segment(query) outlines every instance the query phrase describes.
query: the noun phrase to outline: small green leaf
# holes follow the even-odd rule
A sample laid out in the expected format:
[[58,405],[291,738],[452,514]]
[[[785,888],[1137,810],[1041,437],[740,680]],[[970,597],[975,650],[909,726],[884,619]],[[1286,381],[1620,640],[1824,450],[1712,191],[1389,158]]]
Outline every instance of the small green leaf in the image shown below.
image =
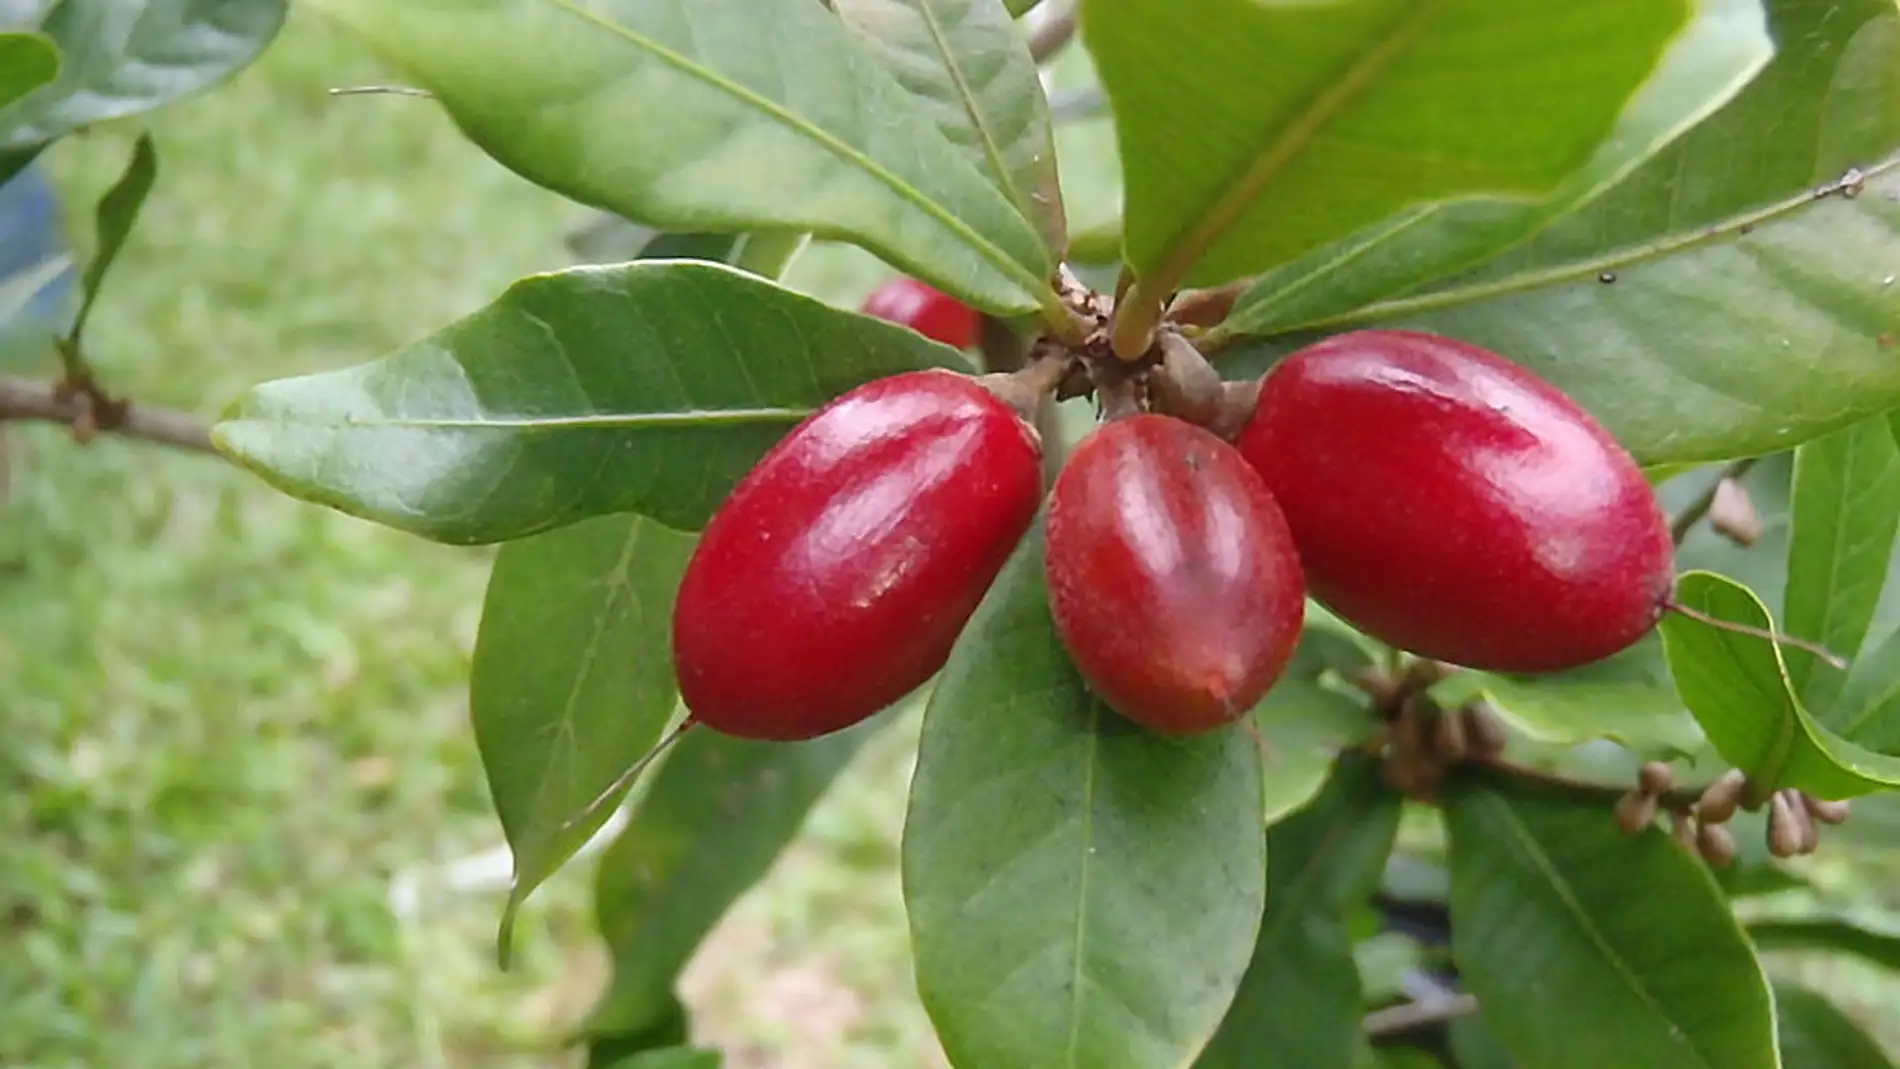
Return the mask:
[[1879,753],[1891,753],[1900,748],[1900,628],[1895,628],[1870,651],[1863,652],[1854,662],[1836,700],[1822,717],[1823,723],[1844,738]]
[[1239,729],[1177,738],[1148,733],[1092,699],[1055,635],[1043,582],[1041,526],[1024,541],[963,636],[927,707],[903,843],[903,874],[920,994],[953,1064],[991,1069],[1146,1069],[1189,1061],[1218,1026],[1245,969],[1262,911],[1266,868],[1259,751]]
[[1894,1062],[1859,1024],[1819,993],[1788,981],[1778,981],[1774,987],[1782,1063],[1788,1069],[1894,1069]]
[[1346,761],[1312,805],[1269,830],[1267,850],[1272,860],[1264,915],[1251,962],[1219,1031],[1194,1065],[1198,1069],[1249,1069],[1269,1063],[1312,1069],[1351,1069],[1361,1036],[1362,994],[1347,917],[1377,889],[1398,829],[1402,798],[1380,784],[1375,767],[1364,761]]
[[609,1069],[719,1069],[725,1063],[722,1052],[688,1047],[677,1047],[671,1049],[642,1052],[610,1064]]
[[[1724,759],[1747,772],[1759,790],[1796,787],[1822,798],[1841,799],[1900,784],[1900,759],[1877,754],[1842,738],[1815,721],[1790,690],[1779,646],[1765,639],[1727,631],[1671,611],[1661,623],[1666,653],[1682,697]],[[1759,629],[1771,629],[1774,620],[1753,592],[1729,579],[1706,572],[1689,572],[1679,577],[1675,597],[1679,604],[1707,615]]]
[[1846,917],[1788,917],[1754,921],[1747,926],[1748,933],[1758,949],[1765,952],[1782,951],[1808,952],[1821,951],[1850,955],[1891,971],[1900,972],[1900,930],[1889,924],[1854,921]]
[[760,880],[801,826],[814,803],[870,736],[889,722],[882,717],[818,739],[788,744],[742,740],[695,728],[683,737],[651,780],[620,836],[602,857],[595,884],[598,924],[613,957],[615,971],[609,988],[590,1017],[587,1030],[596,1036],[642,1031],[663,1023],[674,1004],[674,983],[702,941],[735,900]]
[[1341,752],[1371,737],[1382,725],[1363,694],[1341,690],[1329,676],[1337,676],[1369,661],[1349,639],[1325,630],[1308,628],[1284,674],[1251,714],[1268,746],[1262,762],[1266,820],[1270,825],[1310,802],[1327,781]]
[[697,529],[766,450],[817,407],[864,381],[919,368],[969,369],[961,355],[902,327],[831,307],[724,265],[692,261],[646,261],[612,266],[584,266],[518,281],[491,305],[378,362],[264,384],[239,401],[213,432],[220,449],[287,493],[441,541],[474,544],[519,538],[596,515],[638,511],[680,529]]
[[[1783,612],[1788,633],[1819,643],[1841,658],[1854,659],[1866,637],[1885,585],[1900,523],[1900,455],[1884,415],[1807,442],[1796,451],[1792,485],[1792,537],[1788,552],[1788,578]],[[1785,655],[1792,688],[1809,709],[1825,709],[1842,688],[1843,677],[1806,651],[1792,650]]]
[[1670,47],[1655,75],[1643,86],[1589,162],[1545,198],[1532,201],[1500,199],[1419,205],[1265,273],[1240,299],[1217,335],[1278,333],[1343,314],[1374,301],[1392,297],[1474,265],[1603,194],[1738,92],[1773,57],[1774,49],[1759,0],[1698,0],[1692,20]]
[[563,195],[657,226],[678,230],[790,230],[859,243],[907,271],[1000,315],[1052,306],[1052,259],[1035,229],[943,135],[916,102],[829,11],[811,0],[493,0],[473,6],[418,0],[316,0],[316,6],[342,23],[438,99],[468,137],[506,166]]
[[[63,3],[27,4],[25,13],[6,12],[7,30],[36,31],[52,41],[60,55],[59,70],[50,83],[7,104],[0,92],[0,183],[24,165],[40,147],[83,126],[139,114],[215,85],[249,64],[276,35],[284,19],[288,0],[72,0]],[[0,55],[0,69],[10,64]]]
[[96,250],[82,273],[80,305],[65,342],[74,352],[78,351],[81,335],[108,272],[130,234],[157,175],[157,159],[154,144],[149,134],[141,134],[121,176],[99,201],[96,211]]
[[0,111],[25,95],[56,78],[61,64],[60,53],[52,40],[42,34],[22,32],[0,32]]
[[1532,17],[1517,0],[1394,3],[1384,0],[1262,5],[1248,0],[1204,0],[1185,18],[1175,0],[1082,0],[1082,32],[1113,106],[1127,190],[1126,253],[1146,292],[1160,300],[1179,284],[1216,284],[1266,270],[1417,204],[1487,194],[1545,196],[1585,165],[1690,18],[1689,0],[1609,0],[1538,8]]
[[832,7],[921,105],[940,130],[1026,218],[1035,221],[1048,248],[1059,251],[1067,237],[1048,104],[1022,32],[997,0],[833,0]]
[[606,516],[502,547],[494,564],[471,668],[470,702],[476,737],[496,809],[514,856],[514,879],[498,939],[506,962],[514,914],[523,900],[593,834],[612,811],[608,806],[571,829],[563,828],[654,745],[676,707],[677,692],[670,655],[671,611],[674,594],[695,540],[638,516]]
[[618,1029],[609,1020],[605,1028],[588,1030],[573,1039],[585,1041],[587,1052],[586,1069],[611,1069],[626,1059],[646,1052],[671,1050],[688,1043],[691,1024],[687,1008],[674,994],[663,1000],[663,1005],[641,1008],[645,1011],[637,1019],[647,1023]]
[[1579,669],[1542,676],[1507,676],[1461,671],[1433,690],[1446,704],[1458,705],[1480,695],[1510,725],[1536,741],[1556,745],[1574,745],[1598,738],[1607,738],[1634,752],[1660,759],[1697,752],[1705,742],[1701,729],[1676,692],[1659,638],[1649,637],[1614,656]]
[[1603,1069],[1608,1066],[1666,1066],[1682,1069],[1778,1069],[1772,1008],[1765,975],[1705,867],[1654,826],[1633,837],[1622,832],[1601,805],[1501,789],[1488,781],[1459,784],[1449,795],[1446,815],[1450,839],[1453,952],[1463,980],[1483,1004],[1490,1027],[1516,1060],[1531,1069]]

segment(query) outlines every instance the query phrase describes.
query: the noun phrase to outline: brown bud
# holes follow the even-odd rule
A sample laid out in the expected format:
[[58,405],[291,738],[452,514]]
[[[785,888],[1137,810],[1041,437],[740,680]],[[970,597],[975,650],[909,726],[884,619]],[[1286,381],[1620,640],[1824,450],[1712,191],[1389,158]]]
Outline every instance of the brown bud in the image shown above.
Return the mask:
[[1474,703],[1463,710],[1464,725],[1470,752],[1483,757],[1494,757],[1502,753],[1508,745],[1508,734],[1504,725],[1498,716],[1481,703]]
[[1424,754],[1426,748],[1423,730],[1416,704],[1410,700],[1401,703],[1391,723],[1390,743],[1393,754],[1407,756]]
[[1703,858],[1710,864],[1717,867],[1725,867],[1733,862],[1737,848],[1733,834],[1727,826],[1699,823],[1696,840],[1697,849]]
[[1746,547],[1753,546],[1760,538],[1763,526],[1758,512],[1745,487],[1733,477],[1723,477],[1717,484],[1708,514],[1712,529],[1737,544]]
[[1803,792],[1800,797],[1804,807],[1814,819],[1826,824],[1837,825],[1844,823],[1849,817],[1851,812],[1851,803],[1847,800],[1830,801],[1817,799]]
[[1783,859],[1795,857],[1803,853],[1804,835],[1801,824],[1806,817],[1805,811],[1787,791],[1777,791],[1770,798],[1766,830],[1768,849],[1774,857]]
[[1696,805],[1697,818],[1704,824],[1724,824],[1733,817],[1737,809],[1747,781],[1745,773],[1738,769],[1730,769],[1714,780],[1705,788]]
[[1222,382],[1222,391],[1215,416],[1207,425],[1207,429],[1225,440],[1232,441],[1237,437],[1251,419],[1257,406],[1260,384],[1258,378]]
[[1654,795],[1635,790],[1622,795],[1615,808],[1615,816],[1620,829],[1629,834],[1638,834],[1654,822],[1658,811],[1657,799]]
[[1659,796],[1670,791],[1674,784],[1674,771],[1667,763],[1653,761],[1643,764],[1639,771],[1639,785],[1641,792],[1653,796]]
[[1168,309],[1167,319],[1175,323],[1205,327],[1211,327],[1225,320],[1239,298],[1252,285],[1253,279],[1245,279],[1212,289],[1189,290],[1178,293]]
[[1463,717],[1455,710],[1444,710],[1433,719],[1433,748],[1441,759],[1454,762],[1463,760],[1470,752],[1469,741]]
[[1162,356],[1160,364],[1151,374],[1149,380],[1151,399],[1156,410],[1198,425],[1207,425],[1219,418],[1224,386],[1219,374],[1194,345],[1185,338],[1173,332],[1163,332],[1156,340]]

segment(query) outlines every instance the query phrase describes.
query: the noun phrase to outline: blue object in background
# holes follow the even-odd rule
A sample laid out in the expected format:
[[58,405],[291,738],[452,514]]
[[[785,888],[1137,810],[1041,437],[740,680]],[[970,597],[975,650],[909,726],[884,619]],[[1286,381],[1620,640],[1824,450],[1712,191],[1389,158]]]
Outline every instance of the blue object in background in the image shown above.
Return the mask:
[[0,366],[12,370],[36,370],[51,360],[53,351],[50,339],[65,332],[76,309],[78,272],[62,228],[60,200],[37,165],[31,165],[0,185]]

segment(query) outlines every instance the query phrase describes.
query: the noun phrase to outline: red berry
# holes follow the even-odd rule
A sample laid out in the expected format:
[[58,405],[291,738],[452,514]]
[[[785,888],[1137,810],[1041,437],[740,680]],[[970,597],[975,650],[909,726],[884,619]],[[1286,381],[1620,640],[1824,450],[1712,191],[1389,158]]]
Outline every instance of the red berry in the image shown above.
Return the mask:
[[861,311],[865,314],[906,326],[934,340],[957,349],[968,349],[976,343],[979,326],[978,312],[954,298],[918,280],[903,278],[890,281],[876,289],[864,302]]
[[1143,414],[1112,421],[1091,434],[1075,451],[1054,484],[1048,516],[1045,566],[1055,627],[1081,674],[1102,700],[1128,718],[1157,731],[1187,734],[1235,722],[1262,698],[1284,670],[1298,640],[1304,616],[1304,585],[1288,527],[1263,482],[1233,447],[1202,428],[1160,415]]
[[681,695],[693,718],[725,734],[757,739],[790,740],[814,737],[857,723],[912,691],[942,667],[958,634],[1032,521],[1041,497],[1040,445],[1016,413],[968,376],[924,370],[875,381],[840,396],[792,431],[741,482],[707,526],[684,573],[673,615],[673,652]]
[[1242,454],[1261,472],[1288,519],[1314,596],[1369,635],[1401,649],[1472,668],[1512,672],[1558,671],[1599,660],[1633,644],[1658,622],[1673,584],[1673,549],[1666,521],[1638,465],[1594,419],[1550,384],[1494,353],[1451,339],[1407,331],[1367,330],[1336,336],[1294,353],[1266,374],[1254,415],[1237,441]]

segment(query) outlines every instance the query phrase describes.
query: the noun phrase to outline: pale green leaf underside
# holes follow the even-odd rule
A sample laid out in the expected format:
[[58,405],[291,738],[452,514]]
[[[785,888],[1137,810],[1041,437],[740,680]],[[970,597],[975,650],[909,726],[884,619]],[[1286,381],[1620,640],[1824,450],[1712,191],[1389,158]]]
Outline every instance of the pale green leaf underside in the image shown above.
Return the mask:
[[939,131],[898,83],[821,4],[806,0],[313,0],[437,97],[466,134],[503,164],[551,190],[653,225],[676,230],[793,230],[859,243],[899,266],[997,313],[1022,313],[1046,303],[1052,261],[1034,228]]
[[580,267],[518,281],[491,305],[379,361],[342,370],[265,383],[241,399],[214,430],[218,447],[286,492],[444,542],[477,543],[517,538],[603,513],[637,511],[680,529],[697,529],[766,450],[819,405],[870,379],[921,368],[968,369],[960,355],[907,329],[837,309],[731,268],[702,262],[645,261],[608,267]]

